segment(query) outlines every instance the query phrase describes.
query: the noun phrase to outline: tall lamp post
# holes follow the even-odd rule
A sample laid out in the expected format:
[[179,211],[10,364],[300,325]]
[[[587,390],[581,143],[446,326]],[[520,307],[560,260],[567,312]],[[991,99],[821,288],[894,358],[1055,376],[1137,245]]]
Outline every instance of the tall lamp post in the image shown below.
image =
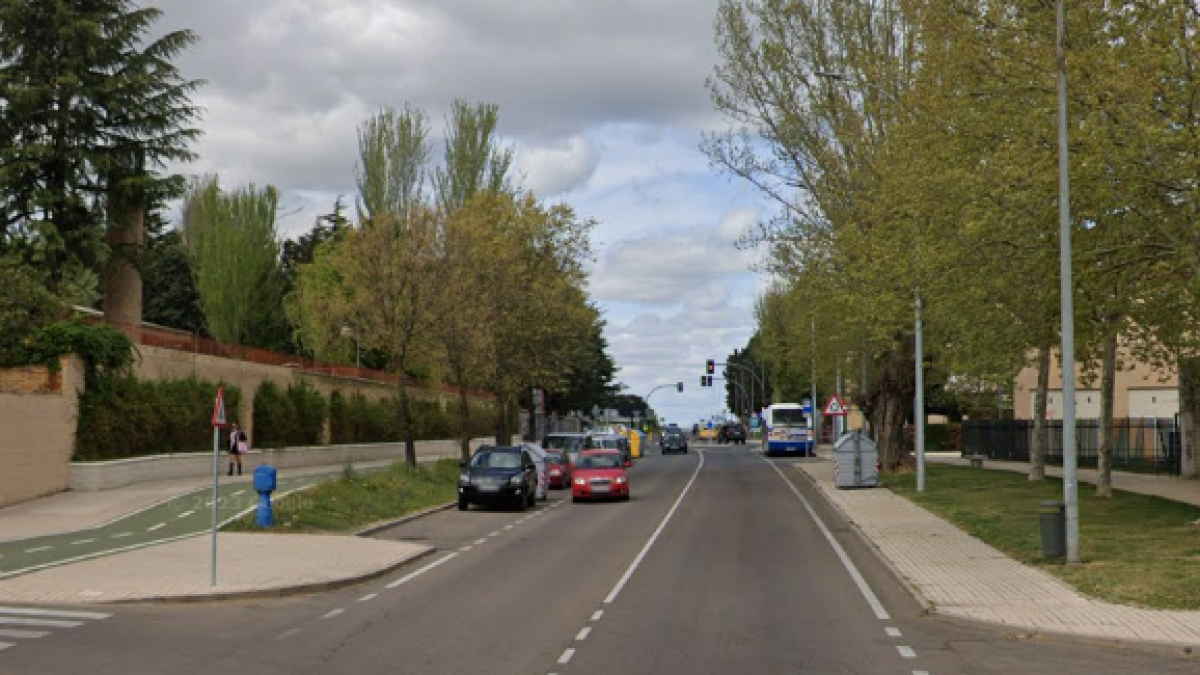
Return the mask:
[[[921,300],[919,289],[914,291],[915,301],[915,377],[914,416],[914,441],[917,466],[917,492],[923,492],[925,485],[925,449],[924,445],[925,417],[924,413],[922,335],[923,326],[921,319]],[[894,94],[870,82],[864,81],[852,81],[843,74],[827,72],[813,72],[815,76],[837,82],[864,86],[881,94],[894,104],[899,105],[899,101]]]
[[1061,367],[1063,384],[1063,485],[1065,508],[1066,551],[1068,563],[1076,564],[1080,562],[1077,480],[1075,373],[1070,220],[1069,199],[1069,164],[1067,126],[1066,72],[1064,0],[1056,0],[1056,45],[1058,113],[1060,256]]
[[352,327],[348,325],[344,325],[341,329],[341,335],[344,337],[349,337],[353,338],[355,344],[356,368],[361,368],[361,360],[360,345],[358,337],[356,333]]

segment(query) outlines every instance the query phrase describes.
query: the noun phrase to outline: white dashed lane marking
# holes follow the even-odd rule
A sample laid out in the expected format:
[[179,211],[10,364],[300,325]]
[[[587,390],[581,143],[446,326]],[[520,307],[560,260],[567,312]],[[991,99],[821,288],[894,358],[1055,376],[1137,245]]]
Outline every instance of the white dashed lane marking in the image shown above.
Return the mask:
[[36,547],[25,550],[25,553],[34,553],[53,549],[51,546],[39,546],[41,547]]
[[276,638],[279,640],[283,640],[293,636],[301,632],[301,629],[293,628],[281,634]]
[[484,544],[487,540],[486,538],[480,538],[473,543],[476,545],[480,545]]
[[600,620],[604,613],[604,610],[598,610],[591,616],[591,621],[595,622]]
[[916,658],[916,654],[914,650],[910,647],[906,646],[897,646],[898,651],[903,658],[909,659]]
[[191,510],[183,513],[176,517],[181,519],[192,515],[196,512],[195,510]]
[[375,592],[361,597],[356,601],[360,602],[364,602],[369,601],[379,596]]
[[133,535],[133,532],[122,532],[124,533],[120,533],[112,535],[110,536],[113,538],[123,538],[128,537]]
[[84,539],[71,542],[74,545],[82,545],[92,543],[96,541],[93,537],[88,539]]
[[888,627],[885,629],[887,636],[895,638],[901,637],[901,632],[898,628],[892,627]]
[[337,616],[341,614],[346,610],[339,608],[330,611],[320,618],[325,619],[331,618]]
[[586,640],[590,633],[592,629],[589,627],[585,627],[579,631],[575,639],[577,641],[581,641]]
[[474,546],[472,545],[467,545],[462,547],[458,550],[461,552],[466,552],[472,550]]
[[152,532],[165,527],[166,523],[159,523],[148,528],[146,532]]
[[559,658],[557,662],[560,665],[564,665],[570,662],[575,653],[575,648],[567,648],[562,654]]

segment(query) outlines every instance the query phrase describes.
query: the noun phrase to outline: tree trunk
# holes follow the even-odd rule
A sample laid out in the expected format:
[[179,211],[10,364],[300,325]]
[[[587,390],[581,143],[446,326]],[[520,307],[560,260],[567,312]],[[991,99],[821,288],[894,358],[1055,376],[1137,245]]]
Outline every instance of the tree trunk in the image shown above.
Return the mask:
[[499,397],[498,404],[498,410],[495,428],[496,428],[496,443],[499,445],[510,445],[512,440],[512,431],[510,423],[510,414],[511,398],[507,393]]
[[415,443],[415,436],[412,422],[411,407],[411,401],[408,390],[407,378],[402,374],[400,378],[398,404],[398,411],[401,431],[405,446],[405,460],[409,467],[416,467],[417,459]]
[[1098,474],[1096,486],[1096,496],[1104,498],[1112,498],[1112,457],[1114,437],[1113,430],[1113,407],[1117,343],[1117,338],[1114,333],[1105,339],[1103,350],[1101,388],[1100,436],[1098,448]]
[[107,231],[107,242],[111,251],[111,258],[105,270],[104,285],[104,312],[106,322],[126,333],[135,344],[139,341],[143,304],[143,287],[140,265],[144,242],[144,212],[141,205],[132,200],[114,198]]
[[1180,412],[1179,419],[1181,442],[1181,478],[1191,478],[1195,476],[1196,420],[1200,418],[1200,359],[1179,356],[1178,359]]
[[[875,382],[867,398],[869,402],[868,408],[872,428],[875,432],[882,467],[885,472],[894,472],[905,466],[911,466],[909,447],[905,435],[905,426],[913,410],[914,387],[915,383],[912,375],[914,371],[913,358],[904,356],[905,352],[893,352],[881,359]],[[907,354],[911,355],[913,350],[908,350]]]
[[458,385],[459,425],[460,450],[463,461],[469,461],[471,452],[470,445],[470,408],[466,389],[463,385]]
[[1030,468],[1028,476],[1030,481],[1042,481],[1045,476],[1045,459],[1049,438],[1049,430],[1047,422],[1048,392],[1051,355],[1051,347],[1043,346],[1038,352],[1037,377],[1035,400],[1033,441],[1030,456]]

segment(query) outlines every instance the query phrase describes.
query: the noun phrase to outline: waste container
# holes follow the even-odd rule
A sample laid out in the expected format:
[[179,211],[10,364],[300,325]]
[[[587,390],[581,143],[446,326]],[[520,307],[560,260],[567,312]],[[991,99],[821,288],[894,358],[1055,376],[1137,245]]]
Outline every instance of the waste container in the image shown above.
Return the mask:
[[1044,558],[1061,558],[1066,555],[1065,506],[1062,502],[1055,500],[1042,501],[1039,511],[1042,554]]
[[859,487],[874,487],[879,485],[878,449],[875,442],[858,430],[842,435],[834,445],[834,483],[836,488]]

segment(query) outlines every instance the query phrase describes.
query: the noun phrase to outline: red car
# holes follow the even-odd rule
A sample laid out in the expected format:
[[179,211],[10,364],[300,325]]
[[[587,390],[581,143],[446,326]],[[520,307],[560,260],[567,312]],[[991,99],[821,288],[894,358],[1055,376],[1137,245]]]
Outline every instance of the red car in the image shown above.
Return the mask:
[[573,466],[571,483],[573,501],[592,498],[616,498],[628,500],[630,495],[628,476],[624,463],[624,458],[621,450],[585,450],[580,452]]
[[546,457],[545,461],[548,479],[548,486],[551,488],[566,488],[571,485],[570,470],[570,465],[562,452],[554,450],[545,450]]

